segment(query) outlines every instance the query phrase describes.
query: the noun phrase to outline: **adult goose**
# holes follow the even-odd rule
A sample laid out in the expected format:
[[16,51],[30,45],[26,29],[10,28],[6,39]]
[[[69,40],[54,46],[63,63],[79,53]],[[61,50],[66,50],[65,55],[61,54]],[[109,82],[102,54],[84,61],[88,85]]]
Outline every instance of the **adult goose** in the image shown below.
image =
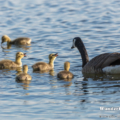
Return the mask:
[[35,63],[32,67],[34,72],[35,71],[40,71],[53,70],[54,68],[54,61],[58,55],[57,53],[55,54],[53,53],[49,55],[49,63],[41,62],[39,62]]
[[18,67],[21,67],[22,65],[21,59],[26,56],[26,53],[18,52],[16,53],[16,57],[15,61],[8,60],[4,60],[0,61],[0,69],[10,69]]
[[10,37],[6,35],[3,35],[1,39],[2,39],[2,40],[1,44],[5,42],[7,42],[7,46],[10,46],[11,44],[18,45],[31,45],[31,39],[27,37],[22,37],[14,39],[16,40],[11,41]]
[[73,40],[73,44],[71,48],[71,49],[77,47],[81,55],[82,59],[82,72],[85,73],[104,73],[115,74],[119,74],[120,72],[120,53],[107,53],[101,54],[95,57],[89,61],[89,58],[85,47],[80,37],[75,37]]

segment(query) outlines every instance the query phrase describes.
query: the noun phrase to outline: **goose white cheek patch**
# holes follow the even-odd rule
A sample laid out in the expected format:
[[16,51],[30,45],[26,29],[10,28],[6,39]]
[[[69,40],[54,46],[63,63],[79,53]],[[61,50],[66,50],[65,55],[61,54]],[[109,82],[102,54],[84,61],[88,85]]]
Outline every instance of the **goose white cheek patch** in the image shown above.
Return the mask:
[[73,39],[73,42],[72,47],[76,48],[74,47],[76,47],[75,44],[76,39]]

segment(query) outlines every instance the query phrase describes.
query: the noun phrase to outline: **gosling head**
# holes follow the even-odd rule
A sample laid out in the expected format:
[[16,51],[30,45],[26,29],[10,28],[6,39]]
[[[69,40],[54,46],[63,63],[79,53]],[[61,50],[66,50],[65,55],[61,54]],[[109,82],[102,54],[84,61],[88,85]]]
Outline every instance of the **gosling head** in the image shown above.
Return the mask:
[[64,64],[64,70],[69,71],[70,67],[70,62],[66,61]]
[[2,39],[1,44],[5,42],[7,42],[11,41],[9,37],[10,36],[4,35],[3,35],[1,39]]
[[21,58],[26,57],[26,53],[18,52],[16,54],[16,58]]
[[23,73],[27,73],[28,71],[28,66],[27,65],[23,65]]
[[82,41],[80,37],[76,37],[73,39],[73,43],[71,49],[75,48],[80,40],[81,41]]
[[53,53],[49,55],[49,60],[55,60],[55,59],[58,55],[58,53],[53,54],[55,53]]

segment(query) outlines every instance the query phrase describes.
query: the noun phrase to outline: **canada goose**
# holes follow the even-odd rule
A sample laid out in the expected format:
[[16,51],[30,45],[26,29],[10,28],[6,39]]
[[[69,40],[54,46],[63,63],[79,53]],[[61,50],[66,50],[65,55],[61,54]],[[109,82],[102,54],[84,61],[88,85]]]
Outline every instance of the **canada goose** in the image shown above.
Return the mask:
[[7,46],[10,46],[10,44],[19,45],[30,45],[31,43],[31,39],[26,37],[24,37],[16,38],[15,40],[11,41],[10,37],[6,35],[3,35],[1,39],[2,39],[2,40],[1,44],[5,42],[7,42]]
[[16,54],[16,58],[15,62],[14,62],[10,60],[4,60],[0,61],[0,69],[11,69],[15,67],[19,67],[23,65],[22,64],[21,59],[26,56],[26,53],[18,52]]
[[58,53],[54,54],[53,53],[49,55],[49,63],[41,62],[39,62],[35,63],[32,67],[34,72],[35,71],[41,71],[52,70],[54,67],[54,62],[55,58],[59,55],[57,54]]
[[70,67],[70,62],[65,62],[64,65],[64,71],[60,71],[57,75],[58,78],[65,79],[69,79],[73,78],[73,74],[69,71]]
[[73,44],[71,48],[71,49],[77,47],[81,55],[82,59],[82,72],[85,73],[106,73],[115,74],[119,74],[120,72],[120,53],[107,53],[101,54],[95,57],[91,60],[89,62],[89,58],[85,47],[81,39],[82,38],[76,37],[73,40]]
[[20,81],[23,80],[31,80],[32,78],[28,73],[27,75],[28,70],[28,66],[26,65],[24,65],[23,68],[23,73],[19,74],[16,78],[16,80]]

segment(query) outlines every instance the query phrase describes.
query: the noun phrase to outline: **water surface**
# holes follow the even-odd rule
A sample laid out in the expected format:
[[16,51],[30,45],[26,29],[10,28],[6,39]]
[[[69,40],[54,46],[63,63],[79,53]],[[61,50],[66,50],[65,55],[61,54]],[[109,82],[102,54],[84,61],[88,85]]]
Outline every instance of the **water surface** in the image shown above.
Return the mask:
[[[32,77],[32,81],[29,83],[17,83],[15,80],[16,75],[16,71],[3,70],[2,72],[0,69],[0,112],[0,118],[6,120],[11,119],[15,119],[19,120],[23,119],[40,120],[49,120],[53,119],[57,120],[64,119],[62,120],[71,119],[77,120],[80,119],[88,120],[105,119],[119,119],[120,115],[120,110],[110,111],[100,110],[100,107],[120,107],[120,76],[98,76],[94,75],[90,76],[84,76],[81,71],[82,67],[82,62],[81,57],[77,49],[71,50],[72,40],[73,38],[78,36],[81,37],[85,45],[90,59],[100,54],[107,52],[119,52],[120,44],[120,0],[111,0],[107,1],[103,0],[83,0],[85,1],[77,0],[71,0],[67,1],[63,0],[50,0],[52,1],[44,0],[16,0],[18,1],[10,0],[0,0],[0,36],[7,34],[12,39],[24,36],[32,38],[32,46],[25,48],[20,48],[13,46],[8,49],[0,49],[0,53],[1,55],[0,60],[7,59],[14,60],[16,52],[20,51],[27,53],[27,57],[22,60],[23,64],[27,64],[29,68],[29,73]],[[41,74],[37,73],[33,73],[31,67],[35,62],[42,61],[48,62],[48,55],[51,53],[58,53],[59,55],[55,62],[54,77],[53,74],[45,73]],[[63,65],[65,61],[69,61],[71,65],[70,71],[75,75],[74,79],[70,81],[59,80],[56,75],[59,71],[63,70]]]

